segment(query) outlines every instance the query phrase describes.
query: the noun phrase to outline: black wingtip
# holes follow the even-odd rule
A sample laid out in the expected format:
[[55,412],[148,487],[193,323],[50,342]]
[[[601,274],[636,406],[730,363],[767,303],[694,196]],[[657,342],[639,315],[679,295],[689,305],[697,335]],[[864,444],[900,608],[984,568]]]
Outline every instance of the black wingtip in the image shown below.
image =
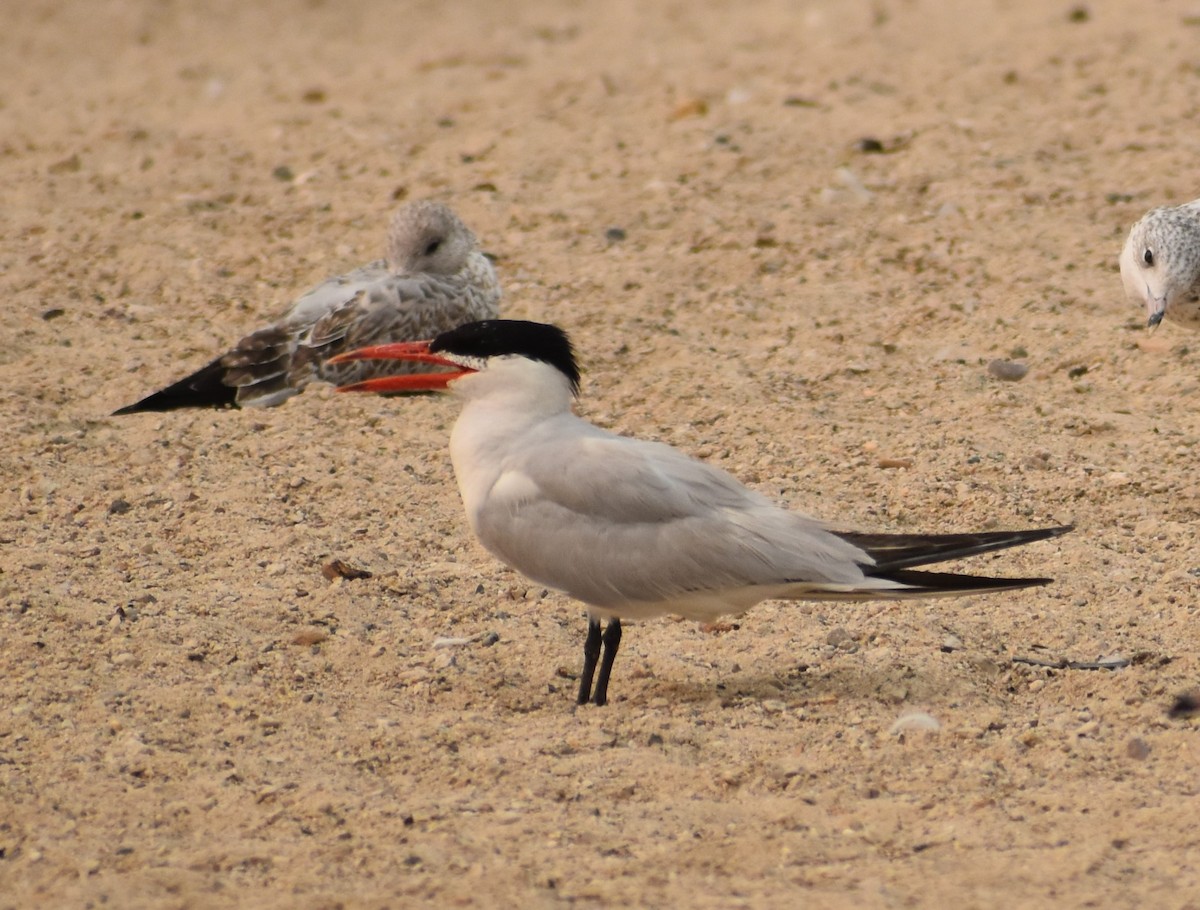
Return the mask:
[[873,577],[899,583],[906,586],[898,596],[912,597],[982,593],[990,593],[1042,586],[1052,583],[1055,579],[1046,577],[1020,578],[994,577],[900,569],[872,574]]
[[972,556],[1062,536],[1075,528],[1072,524],[1051,527],[1012,531],[993,531],[973,533],[929,535],[887,534],[867,534],[855,532],[836,532],[842,539],[861,548],[875,560],[875,565],[867,572],[871,575]]
[[137,413],[152,412],[163,412],[188,408],[237,408],[236,395],[238,389],[224,384],[223,379],[226,371],[219,358],[189,376],[128,406],[123,407],[113,412],[113,417]]

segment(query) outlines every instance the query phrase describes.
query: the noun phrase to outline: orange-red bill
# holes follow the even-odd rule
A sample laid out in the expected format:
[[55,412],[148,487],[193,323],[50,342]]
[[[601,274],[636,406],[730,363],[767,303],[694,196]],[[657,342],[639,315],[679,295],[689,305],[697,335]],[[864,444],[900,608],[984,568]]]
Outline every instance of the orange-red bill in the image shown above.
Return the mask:
[[429,352],[430,341],[417,341],[415,342],[401,342],[365,347],[336,355],[326,362],[334,364],[361,360],[373,360],[390,359],[444,364],[446,361]]
[[374,378],[338,387],[337,392],[359,392],[392,393],[445,390],[450,382],[475,372],[457,363],[429,352],[429,341],[403,342],[366,347],[341,354],[329,359],[329,363],[341,363],[364,360],[397,360],[423,363],[454,368],[453,372],[396,375]]
[[446,389],[449,383],[474,372],[470,370],[461,370],[456,372],[400,375],[374,378],[337,387],[336,392],[365,392],[388,393],[431,391],[438,391]]

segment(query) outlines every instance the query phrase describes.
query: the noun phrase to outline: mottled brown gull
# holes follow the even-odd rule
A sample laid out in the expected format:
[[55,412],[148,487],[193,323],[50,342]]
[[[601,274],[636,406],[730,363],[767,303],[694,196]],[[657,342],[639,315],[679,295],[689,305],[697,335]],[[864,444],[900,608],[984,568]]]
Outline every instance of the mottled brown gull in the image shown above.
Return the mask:
[[232,348],[196,372],[114,413],[121,414],[199,407],[272,407],[280,404],[315,380],[341,384],[412,370],[411,365],[392,362],[360,362],[332,365],[326,361],[341,352],[369,345],[427,338],[466,322],[496,316],[501,293],[493,265],[479,249],[474,235],[450,208],[440,202],[420,201],[401,206],[391,220],[386,257],[325,281],[295,301],[283,318],[244,337]]

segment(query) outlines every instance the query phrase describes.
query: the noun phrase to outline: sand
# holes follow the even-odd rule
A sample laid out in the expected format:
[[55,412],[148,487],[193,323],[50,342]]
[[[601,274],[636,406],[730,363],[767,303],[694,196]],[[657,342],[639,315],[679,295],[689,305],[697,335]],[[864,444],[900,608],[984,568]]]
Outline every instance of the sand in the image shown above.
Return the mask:
[[[0,667],[0,907],[492,907],[1200,907],[1196,722],[1167,716],[1174,697],[1197,684],[1199,337],[1168,323],[1152,334],[1122,292],[1115,264],[1127,227],[1150,206],[1196,197],[1200,8],[1190,2],[785,2],[612,3],[157,2],[9,3],[0,35],[0,282],[9,317],[0,356]],[[1054,585],[1002,595],[896,605],[764,604],[716,629],[665,620],[629,625],[607,708],[573,706],[585,622],[580,605],[521,579],[469,538],[445,448],[454,402],[347,397],[316,387],[276,410],[105,416],[196,367],[324,277],[381,254],[387,217],[399,199],[436,198],[452,204],[497,258],[508,315],[559,322],[574,335],[587,365],[580,411],[597,424],[682,447],[790,506],[862,530],[944,531],[1075,522],[1073,535],[964,564],[975,571],[1055,576]],[[1054,669],[1013,659],[1127,663],[1118,670]],[[321,568],[336,558],[373,575],[328,581]],[[1028,366],[1018,382],[988,372],[994,359]]]

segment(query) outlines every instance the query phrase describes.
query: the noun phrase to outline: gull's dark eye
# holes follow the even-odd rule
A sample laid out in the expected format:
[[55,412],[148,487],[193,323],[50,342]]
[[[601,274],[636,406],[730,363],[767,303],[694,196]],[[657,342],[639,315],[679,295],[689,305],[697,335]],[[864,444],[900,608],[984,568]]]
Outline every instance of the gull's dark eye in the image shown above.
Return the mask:
[[1153,251],[1147,248],[1144,252],[1143,256],[1143,260],[1146,266],[1154,266],[1154,256]]
[[437,252],[441,244],[441,238],[436,238],[428,243],[424,251],[424,255],[431,256]]

